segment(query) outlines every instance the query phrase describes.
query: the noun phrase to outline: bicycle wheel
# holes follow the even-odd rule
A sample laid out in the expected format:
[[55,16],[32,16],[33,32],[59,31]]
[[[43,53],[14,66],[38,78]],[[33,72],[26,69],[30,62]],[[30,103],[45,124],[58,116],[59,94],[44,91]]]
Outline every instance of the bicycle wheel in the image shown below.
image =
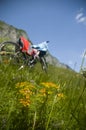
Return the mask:
[[11,63],[15,64],[19,62],[19,55],[18,57],[19,53],[19,47],[17,43],[9,41],[7,41],[0,44],[0,63],[5,63],[6,64]]
[[40,61],[42,68],[45,72],[47,72],[47,68],[48,68],[45,57],[40,57]]

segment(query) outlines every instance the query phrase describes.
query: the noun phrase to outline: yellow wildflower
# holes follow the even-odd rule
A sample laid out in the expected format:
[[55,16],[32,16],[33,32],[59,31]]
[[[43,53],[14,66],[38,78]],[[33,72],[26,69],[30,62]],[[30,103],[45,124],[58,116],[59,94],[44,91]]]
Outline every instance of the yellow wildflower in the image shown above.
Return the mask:
[[42,95],[40,96],[46,96],[46,89],[44,88],[40,90],[40,92]]
[[30,96],[28,95],[26,95],[26,99],[30,99]]
[[25,86],[26,84],[26,82],[20,82],[16,84],[16,88],[20,88]]
[[44,88],[39,91],[42,93],[46,93],[46,89]]
[[29,100],[21,99],[20,98],[20,102],[24,107],[25,105],[25,107],[30,105],[30,100],[28,99]]
[[53,87],[54,88],[59,89],[60,87],[60,85],[57,85],[51,82],[42,82],[41,84],[46,87],[49,88]]
[[61,98],[65,97],[64,96],[64,94],[62,93],[58,93],[57,96]]
[[32,84],[29,82],[20,82],[16,84],[16,88],[28,87],[29,88],[34,88],[33,84]]
[[19,92],[23,95],[27,95],[27,94],[31,95],[32,94],[31,90],[30,90],[27,88],[22,88],[24,89],[20,89]]

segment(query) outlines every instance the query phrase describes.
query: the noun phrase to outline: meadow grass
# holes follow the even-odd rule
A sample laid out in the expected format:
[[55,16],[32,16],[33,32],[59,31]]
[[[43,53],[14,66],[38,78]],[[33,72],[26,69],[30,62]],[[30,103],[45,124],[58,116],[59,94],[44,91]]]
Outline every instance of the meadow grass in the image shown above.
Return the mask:
[[42,72],[40,65],[38,64],[32,69],[31,69],[27,67],[23,69],[20,71],[18,71],[18,66],[14,66],[7,64],[1,64],[0,67],[0,130],[86,130],[86,99],[86,80],[82,75],[71,70],[66,69],[62,68],[58,68],[53,66],[49,66],[47,75],[43,70]]

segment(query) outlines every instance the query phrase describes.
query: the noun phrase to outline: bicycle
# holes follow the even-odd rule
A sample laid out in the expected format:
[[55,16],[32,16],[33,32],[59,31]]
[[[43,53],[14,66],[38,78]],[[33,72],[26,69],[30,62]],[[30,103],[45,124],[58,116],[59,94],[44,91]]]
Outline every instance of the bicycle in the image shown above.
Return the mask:
[[[6,63],[18,65],[20,66],[19,70],[24,67],[21,66],[25,66],[30,64],[27,64],[30,62],[31,56],[27,55],[27,54],[20,51],[20,49],[19,45],[15,42],[9,41],[7,41],[0,44],[0,63]],[[46,60],[45,55],[39,55],[39,59],[36,59],[37,63],[39,61],[41,65],[43,71],[44,70],[46,72],[47,72],[47,68],[48,68]]]

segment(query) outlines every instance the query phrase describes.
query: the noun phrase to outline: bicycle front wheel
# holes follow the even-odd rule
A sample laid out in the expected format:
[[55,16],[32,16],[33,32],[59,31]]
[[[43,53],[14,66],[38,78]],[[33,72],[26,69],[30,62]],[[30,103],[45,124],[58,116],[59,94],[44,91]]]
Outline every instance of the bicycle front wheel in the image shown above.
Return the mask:
[[48,68],[45,57],[40,57],[40,61],[42,68],[46,73]]

